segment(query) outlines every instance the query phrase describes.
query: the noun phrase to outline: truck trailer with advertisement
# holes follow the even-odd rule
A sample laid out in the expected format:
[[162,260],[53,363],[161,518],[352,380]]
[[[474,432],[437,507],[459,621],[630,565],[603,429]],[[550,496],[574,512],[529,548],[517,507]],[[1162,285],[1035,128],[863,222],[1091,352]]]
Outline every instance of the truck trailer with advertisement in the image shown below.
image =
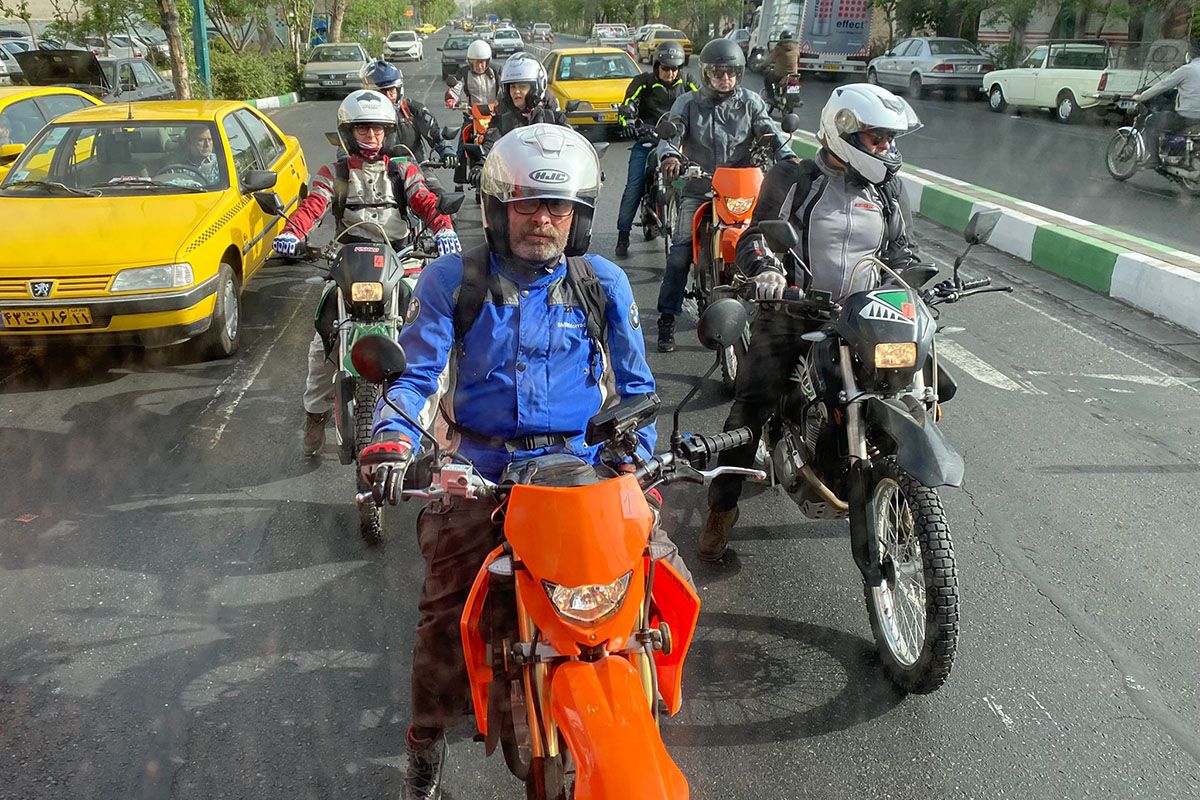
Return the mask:
[[868,59],[872,11],[871,0],[763,0],[763,4],[756,13],[749,46],[748,62],[751,70],[760,71],[784,31],[789,31],[799,40],[801,52],[799,67],[802,72],[815,72],[827,74],[846,73],[865,73]]

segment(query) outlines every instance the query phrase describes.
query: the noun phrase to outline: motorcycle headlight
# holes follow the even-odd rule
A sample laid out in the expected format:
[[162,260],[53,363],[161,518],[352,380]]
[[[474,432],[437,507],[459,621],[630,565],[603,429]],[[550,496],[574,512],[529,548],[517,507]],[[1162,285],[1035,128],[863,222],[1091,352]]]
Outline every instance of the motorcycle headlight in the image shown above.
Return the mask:
[[750,198],[725,198],[725,203],[728,209],[732,214],[741,215],[750,211],[756,199],[752,197]]
[[351,286],[351,300],[354,302],[375,302],[382,301],[383,297],[383,286],[381,282],[354,282]]
[[889,343],[878,343],[875,348],[875,369],[884,369],[907,368],[915,366],[916,362],[916,342],[891,342]]
[[598,622],[610,616],[618,611],[625,597],[633,574],[631,570],[612,583],[605,585],[586,585],[575,587],[565,587],[543,580],[543,587],[559,614],[571,620],[586,623]]
[[112,293],[157,290],[166,290],[185,287],[193,284],[194,278],[192,267],[187,263],[179,263],[165,265],[121,270],[115,277],[110,289]]

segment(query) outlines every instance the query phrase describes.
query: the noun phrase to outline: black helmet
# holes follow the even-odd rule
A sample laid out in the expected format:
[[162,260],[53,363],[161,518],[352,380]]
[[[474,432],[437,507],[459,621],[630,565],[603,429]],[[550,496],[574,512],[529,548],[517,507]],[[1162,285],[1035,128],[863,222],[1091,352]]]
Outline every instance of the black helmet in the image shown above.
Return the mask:
[[780,37],[780,41],[785,41],[792,40],[794,37],[793,33],[789,30],[786,30],[781,33]]
[[652,64],[654,68],[662,66],[678,68],[682,66],[686,58],[685,52],[682,46],[678,42],[669,40],[661,43],[656,46],[653,56]]
[[713,87],[709,73],[712,68],[723,67],[733,69],[739,82],[744,72],[745,66],[745,56],[737,43],[729,39],[720,38],[709,41],[700,52],[701,75],[702,79],[701,90],[706,96],[722,100],[729,96],[732,92],[725,93],[719,92]]

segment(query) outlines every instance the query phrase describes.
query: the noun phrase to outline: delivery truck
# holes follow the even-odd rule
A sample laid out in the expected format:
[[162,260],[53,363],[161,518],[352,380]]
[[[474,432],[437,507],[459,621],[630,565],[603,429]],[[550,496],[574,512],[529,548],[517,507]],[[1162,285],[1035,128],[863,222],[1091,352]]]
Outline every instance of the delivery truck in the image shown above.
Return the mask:
[[799,65],[801,71],[827,74],[846,73],[865,73],[869,54],[869,38],[872,10],[870,0],[765,0],[756,13],[748,49],[748,62],[750,69],[760,72],[783,31],[790,31],[800,42],[801,54]]

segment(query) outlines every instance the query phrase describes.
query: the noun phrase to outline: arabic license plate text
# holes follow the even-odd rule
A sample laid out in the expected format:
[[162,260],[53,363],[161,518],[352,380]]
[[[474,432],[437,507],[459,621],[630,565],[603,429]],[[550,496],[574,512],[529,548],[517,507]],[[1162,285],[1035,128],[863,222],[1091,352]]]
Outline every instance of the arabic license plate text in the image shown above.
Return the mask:
[[0,322],[4,328],[12,329],[19,328],[38,328],[90,326],[92,322],[90,309],[83,307],[73,307],[71,308],[39,309],[17,309],[0,311]]
[[344,81],[340,80],[323,80],[320,82],[322,86],[344,86]]

